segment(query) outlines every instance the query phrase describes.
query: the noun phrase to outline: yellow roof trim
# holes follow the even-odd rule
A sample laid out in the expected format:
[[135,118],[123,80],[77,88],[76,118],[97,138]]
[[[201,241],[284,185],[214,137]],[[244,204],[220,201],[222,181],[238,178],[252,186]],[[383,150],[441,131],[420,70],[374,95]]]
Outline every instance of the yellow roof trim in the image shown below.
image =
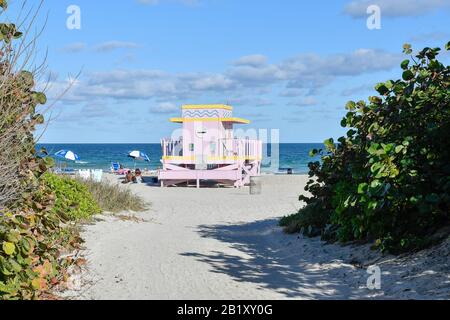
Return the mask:
[[242,124],[250,124],[251,122],[252,121],[240,118],[171,118],[170,121],[174,123],[196,122],[230,122]]
[[213,104],[211,105],[186,105],[182,106],[182,109],[185,110],[196,110],[215,109],[221,109],[229,111],[233,111],[233,107],[227,105],[219,104]]

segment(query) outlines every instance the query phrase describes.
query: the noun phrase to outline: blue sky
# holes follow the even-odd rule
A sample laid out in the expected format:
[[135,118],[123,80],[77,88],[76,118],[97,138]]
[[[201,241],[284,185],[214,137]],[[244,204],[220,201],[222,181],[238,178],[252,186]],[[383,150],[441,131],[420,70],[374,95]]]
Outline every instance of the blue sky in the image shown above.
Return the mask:
[[[376,1],[328,0],[304,1],[294,0],[268,1],[204,0],[131,0],[116,1],[98,0],[46,0],[39,21],[41,25],[48,12],[48,22],[39,42],[40,54],[48,50],[47,64],[51,82],[47,93],[51,102],[67,88],[71,75],[81,74],[70,89],[52,108],[51,121],[41,141],[56,143],[157,143],[161,137],[169,136],[176,126],[168,122],[168,118],[179,115],[181,104],[228,103],[235,107],[235,115],[252,119],[252,128],[280,129],[281,142],[321,142],[329,137],[337,137],[345,132],[338,124],[345,113],[344,106],[349,99],[363,99],[373,93],[372,87],[378,82],[400,77],[399,63],[405,58],[401,53],[403,43],[408,42],[418,49],[427,46],[443,46],[450,38],[450,0],[380,0]],[[368,30],[366,8],[373,3],[381,7],[381,30]],[[69,30],[66,26],[68,5],[77,5],[81,10],[81,30]],[[8,15],[12,20],[20,0],[15,0]]]

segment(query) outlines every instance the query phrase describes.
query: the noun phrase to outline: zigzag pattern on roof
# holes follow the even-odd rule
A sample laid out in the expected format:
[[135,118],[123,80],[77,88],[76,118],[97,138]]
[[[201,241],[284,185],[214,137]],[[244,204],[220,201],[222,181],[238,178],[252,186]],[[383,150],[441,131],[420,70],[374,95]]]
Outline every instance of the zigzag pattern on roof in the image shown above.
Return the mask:
[[218,110],[185,110],[183,113],[184,117],[189,118],[220,118],[220,114]]

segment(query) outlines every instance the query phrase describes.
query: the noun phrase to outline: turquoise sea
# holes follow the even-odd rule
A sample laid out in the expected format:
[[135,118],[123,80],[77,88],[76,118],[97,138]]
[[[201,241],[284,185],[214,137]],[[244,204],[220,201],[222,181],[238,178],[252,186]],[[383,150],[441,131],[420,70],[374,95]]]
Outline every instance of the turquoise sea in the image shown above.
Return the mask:
[[[74,162],[66,161],[62,161],[68,168],[79,169],[98,169],[109,170],[112,162],[121,162],[125,167],[134,168],[148,169],[152,170],[161,167],[160,161],[162,153],[160,144],[39,144],[38,149],[43,147],[52,155],[61,150],[70,150],[74,152],[80,157],[80,161]],[[308,173],[308,163],[313,160],[317,160],[309,157],[309,150],[316,148],[323,148],[323,144],[280,144],[279,166],[271,166],[271,146],[267,145],[263,165],[263,171],[269,173],[285,173],[289,167],[297,174]],[[127,157],[127,153],[135,150],[144,151],[149,157],[151,162],[134,162],[134,160]],[[56,161],[61,162],[61,160]]]

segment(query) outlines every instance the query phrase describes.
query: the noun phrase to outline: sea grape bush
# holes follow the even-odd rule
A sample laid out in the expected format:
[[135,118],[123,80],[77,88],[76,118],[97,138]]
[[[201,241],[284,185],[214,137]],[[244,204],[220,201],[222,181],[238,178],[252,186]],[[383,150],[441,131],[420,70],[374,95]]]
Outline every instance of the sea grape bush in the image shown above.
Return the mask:
[[[312,196],[301,196],[300,200],[305,201],[307,206],[294,216],[284,218],[280,223],[290,231],[302,231],[308,235],[315,236],[321,234],[324,239],[346,242],[357,240],[374,241],[381,250],[400,252],[423,247],[429,243],[429,236],[439,228],[449,224],[450,198],[450,116],[449,66],[437,61],[441,48],[425,48],[413,57],[411,45],[406,44],[403,52],[411,57],[401,63],[402,79],[388,81],[375,85],[378,95],[369,97],[369,101],[349,102],[346,106],[348,112],[341,124],[349,129],[346,136],[342,137],[336,142],[332,139],[325,141],[325,150],[311,150],[311,156],[322,155],[322,161],[309,164],[311,178],[306,188]],[[449,51],[450,42],[444,48]],[[315,219],[310,218],[313,212]]]
[[22,203],[21,208],[0,210],[0,300],[5,299],[9,300],[20,299],[38,299],[52,287],[64,283],[67,279],[67,269],[74,261],[70,258],[62,258],[64,253],[68,253],[77,248],[81,242],[77,230],[60,216],[55,210],[55,203],[56,199],[54,191],[44,184],[40,184],[35,193]]
[[[0,104],[1,108],[0,119],[0,209],[19,200],[23,192],[33,187],[33,172],[39,164],[34,160],[35,146],[33,134],[35,126],[43,123],[44,117],[36,111],[37,106],[46,103],[46,98],[45,94],[35,91],[35,82],[33,73],[21,69],[17,70],[22,61],[30,58],[23,48],[27,45],[14,46],[13,40],[22,38],[22,33],[18,31],[16,25],[11,23],[0,23]],[[3,0],[0,3],[0,15],[7,8],[7,2]]]
[[83,183],[70,177],[63,177],[49,173],[45,173],[42,178],[43,183],[54,193],[55,199],[54,207],[52,209],[53,212],[58,214],[64,218],[73,221],[90,219],[89,218],[96,214],[101,213],[101,210],[89,190],[86,184]]
[[[18,67],[30,58],[32,52],[15,25],[10,23],[0,23],[0,299],[35,299],[42,298],[49,288],[65,281],[67,276],[66,268],[75,261],[69,258],[62,258],[61,254],[70,251],[78,246],[80,242],[77,232],[63,214],[65,201],[58,197],[50,182],[42,178],[54,162],[43,151],[41,155],[36,155],[34,133],[36,126],[44,122],[44,117],[36,111],[38,105],[47,103],[45,94],[35,90],[35,75]],[[0,0],[0,15],[7,7],[7,1]],[[18,39],[19,45],[14,46],[14,40]]]

